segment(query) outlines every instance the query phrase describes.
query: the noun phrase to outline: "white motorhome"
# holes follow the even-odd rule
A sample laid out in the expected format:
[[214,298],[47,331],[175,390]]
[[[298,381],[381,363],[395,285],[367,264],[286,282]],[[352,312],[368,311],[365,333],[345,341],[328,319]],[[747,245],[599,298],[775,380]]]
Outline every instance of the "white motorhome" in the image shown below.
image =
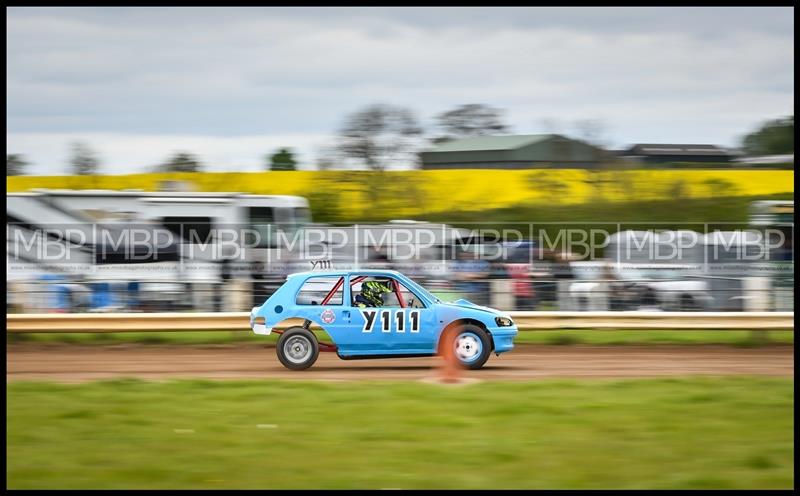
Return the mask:
[[[162,298],[187,294],[186,287],[195,283],[214,284],[243,263],[260,262],[266,272],[284,260],[270,256],[280,239],[290,239],[310,221],[309,205],[307,199],[296,196],[254,195],[237,193],[149,192],[137,190],[65,190],[39,189],[24,193],[8,193],[7,201],[8,280],[29,280],[54,275],[74,280],[119,283],[135,281],[144,285],[152,292],[162,292]],[[230,264],[219,263],[226,258],[233,260]]]

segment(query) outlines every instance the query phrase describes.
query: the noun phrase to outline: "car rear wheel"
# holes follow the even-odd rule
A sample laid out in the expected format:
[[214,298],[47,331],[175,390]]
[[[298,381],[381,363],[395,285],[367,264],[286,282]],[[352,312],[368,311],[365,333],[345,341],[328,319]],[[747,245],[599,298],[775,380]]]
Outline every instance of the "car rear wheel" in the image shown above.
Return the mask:
[[446,346],[450,346],[455,358],[463,367],[474,370],[480,369],[487,361],[491,352],[491,340],[487,332],[482,328],[472,324],[464,324],[454,329],[442,337],[448,341],[443,344]]
[[312,366],[318,358],[319,352],[319,345],[315,335],[309,330],[302,327],[294,327],[285,331],[281,336],[278,341],[276,349],[279,361],[287,368],[291,370],[303,370]]

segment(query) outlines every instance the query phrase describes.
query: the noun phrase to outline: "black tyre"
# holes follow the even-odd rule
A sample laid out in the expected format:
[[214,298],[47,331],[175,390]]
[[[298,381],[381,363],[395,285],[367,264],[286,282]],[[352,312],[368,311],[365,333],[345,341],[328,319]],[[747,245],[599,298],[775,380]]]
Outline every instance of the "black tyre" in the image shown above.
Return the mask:
[[443,341],[442,346],[451,346],[455,358],[463,367],[474,370],[481,369],[488,359],[491,353],[491,340],[487,332],[482,328],[472,324],[464,324],[454,328],[448,329],[448,332],[444,333],[442,337]]
[[301,327],[292,327],[285,331],[280,337],[278,341],[276,350],[279,361],[287,368],[291,370],[303,370],[312,366],[318,358],[319,352],[319,345],[316,337],[312,332],[305,328]]

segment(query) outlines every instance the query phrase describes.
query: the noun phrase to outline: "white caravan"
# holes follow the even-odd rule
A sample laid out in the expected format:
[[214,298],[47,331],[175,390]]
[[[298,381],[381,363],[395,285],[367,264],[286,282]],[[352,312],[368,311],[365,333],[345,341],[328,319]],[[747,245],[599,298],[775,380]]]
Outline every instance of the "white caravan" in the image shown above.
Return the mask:
[[[163,298],[185,294],[186,285],[194,283],[216,283],[228,272],[234,275],[238,268],[250,272],[249,262],[262,262],[261,271],[268,271],[283,261],[270,255],[279,238],[290,239],[310,221],[309,205],[307,199],[297,196],[253,195],[234,193],[148,192],[137,190],[41,190],[7,194],[7,259],[8,281],[27,281],[54,276],[72,281],[121,283],[135,281],[147,286],[150,290],[163,292]],[[220,263],[225,257],[233,260],[227,264]]]

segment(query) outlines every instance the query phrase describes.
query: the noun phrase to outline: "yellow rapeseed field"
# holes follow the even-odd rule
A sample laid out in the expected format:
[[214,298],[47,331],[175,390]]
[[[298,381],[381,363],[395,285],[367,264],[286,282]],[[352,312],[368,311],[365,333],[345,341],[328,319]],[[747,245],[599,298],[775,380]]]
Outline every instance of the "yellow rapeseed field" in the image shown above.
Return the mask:
[[[358,208],[365,201],[377,202],[379,207],[391,208],[398,215],[413,215],[424,212],[472,211],[535,203],[580,204],[598,200],[616,202],[684,198],[703,198],[744,195],[749,196],[793,192],[793,170],[622,170],[618,171],[540,170],[446,170],[373,172],[359,171],[316,171],[209,173],[158,173],[94,176],[20,176],[7,178],[7,192],[25,191],[35,188],[116,189],[136,188],[156,191],[163,180],[180,180],[189,182],[196,191],[230,191],[260,194],[284,194],[310,197],[320,194],[335,195],[342,210],[347,212],[352,204]],[[370,198],[369,190],[377,190],[379,194]]]

